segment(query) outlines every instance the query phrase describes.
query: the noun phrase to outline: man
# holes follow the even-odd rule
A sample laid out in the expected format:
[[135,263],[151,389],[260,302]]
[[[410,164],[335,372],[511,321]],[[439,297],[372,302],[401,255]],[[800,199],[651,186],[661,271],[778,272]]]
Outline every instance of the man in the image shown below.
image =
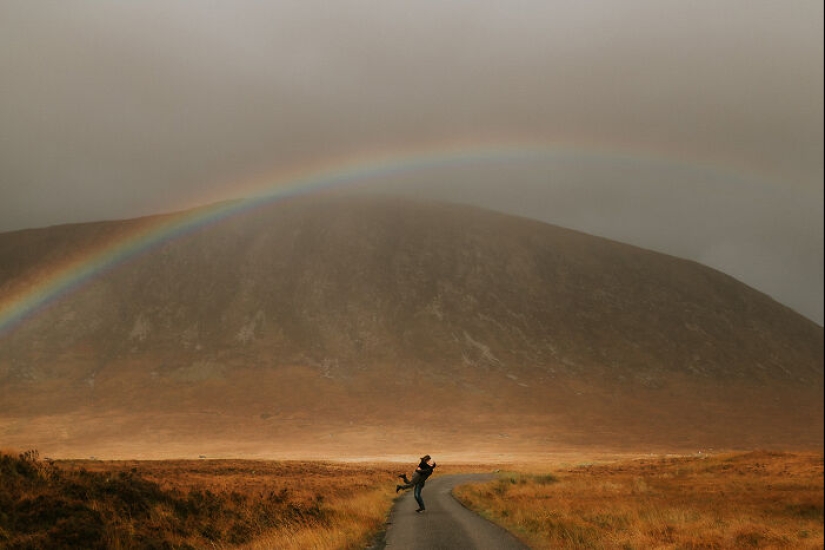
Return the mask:
[[408,480],[406,474],[400,474],[398,477],[404,481],[404,485],[396,485],[396,492],[405,489],[414,488],[414,497],[420,507],[415,511],[418,513],[425,511],[425,505],[421,496],[421,492],[425,484],[426,479],[432,474],[434,469],[437,465],[431,458],[429,454],[421,457],[419,465],[414,472],[411,480]]

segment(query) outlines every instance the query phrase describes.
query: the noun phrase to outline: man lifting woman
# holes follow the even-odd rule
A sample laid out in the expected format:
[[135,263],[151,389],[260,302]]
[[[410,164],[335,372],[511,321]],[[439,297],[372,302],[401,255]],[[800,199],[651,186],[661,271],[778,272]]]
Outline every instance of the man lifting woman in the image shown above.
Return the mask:
[[420,507],[415,511],[418,513],[425,511],[425,505],[421,496],[421,492],[425,484],[426,479],[432,475],[434,469],[437,465],[428,454],[420,458],[420,462],[413,474],[412,479],[408,479],[405,473],[398,476],[404,481],[404,485],[396,485],[396,492],[407,489],[414,488],[414,497]]

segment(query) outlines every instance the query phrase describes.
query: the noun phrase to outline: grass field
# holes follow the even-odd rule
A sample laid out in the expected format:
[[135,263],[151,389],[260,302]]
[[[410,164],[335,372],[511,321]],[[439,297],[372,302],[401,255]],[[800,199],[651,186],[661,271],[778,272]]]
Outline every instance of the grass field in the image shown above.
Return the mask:
[[227,460],[175,461],[42,461],[35,452],[0,455],[0,549],[65,549],[209,548],[350,549],[363,548],[382,526],[394,497],[394,477],[399,466],[384,465]]
[[[105,549],[110,550],[152,549],[337,550],[361,549],[371,544],[383,527],[396,495],[394,490],[399,472],[410,473],[415,464],[242,460],[161,460],[151,461],[42,460],[36,451],[18,452],[0,451],[0,549],[9,550]],[[489,471],[490,467],[450,465],[439,469],[444,473]]]
[[587,465],[538,473],[536,468],[505,474],[492,483],[460,487],[455,494],[468,506],[514,533],[534,549],[639,549],[768,549],[821,550],[823,546],[823,454],[752,452],[747,453],[633,460],[607,465]]
[[[256,460],[48,461],[33,452],[0,454],[0,548],[11,550],[68,549],[178,549],[201,548],[257,550],[278,549],[352,550],[366,548],[382,528],[394,498],[395,477],[406,465],[387,463],[287,462]],[[756,452],[734,454],[615,460],[575,467],[549,464],[509,467],[492,483],[460,487],[456,492],[464,503],[513,532],[534,549],[823,549],[823,454]],[[440,465],[438,474],[491,470],[490,465]]]

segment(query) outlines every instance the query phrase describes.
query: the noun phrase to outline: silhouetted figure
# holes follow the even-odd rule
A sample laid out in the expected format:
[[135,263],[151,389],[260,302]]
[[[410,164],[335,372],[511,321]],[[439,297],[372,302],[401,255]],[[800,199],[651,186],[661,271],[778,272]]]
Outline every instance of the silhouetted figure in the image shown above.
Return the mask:
[[404,481],[404,485],[396,485],[396,492],[405,489],[414,488],[414,497],[420,507],[415,511],[419,513],[425,511],[425,505],[421,496],[421,492],[425,484],[426,479],[432,475],[434,468],[438,465],[431,459],[430,455],[421,456],[420,462],[413,474],[412,479],[408,479],[405,473],[398,476]]

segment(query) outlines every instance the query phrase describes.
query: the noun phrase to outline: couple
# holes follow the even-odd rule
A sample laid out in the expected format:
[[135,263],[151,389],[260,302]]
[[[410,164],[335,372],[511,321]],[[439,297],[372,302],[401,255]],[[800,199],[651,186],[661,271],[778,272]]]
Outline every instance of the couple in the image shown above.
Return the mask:
[[419,464],[414,472],[411,481],[407,478],[406,474],[400,474],[398,477],[404,481],[404,485],[396,485],[396,493],[403,489],[414,488],[414,497],[420,507],[415,511],[419,513],[425,511],[425,507],[424,502],[421,496],[421,491],[425,484],[426,479],[432,474],[436,464],[429,455],[422,456]]

